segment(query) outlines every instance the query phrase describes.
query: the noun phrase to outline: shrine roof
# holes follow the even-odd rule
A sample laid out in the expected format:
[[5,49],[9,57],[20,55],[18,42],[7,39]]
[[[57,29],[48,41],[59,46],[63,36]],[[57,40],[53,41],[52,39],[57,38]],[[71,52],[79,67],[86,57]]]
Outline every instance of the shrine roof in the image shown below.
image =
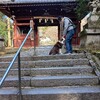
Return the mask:
[[6,15],[10,17],[13,15],[15,15],[17,17],[23,17],[38,16],[60,16],[58,15],[67,16],[65,15],[69,16],[73,16],[74,14],[74,18],[75,16],[76,18],[75,9],[77,5],[77,0],[0,0],[0,11],[4,13]]
[[14,3],[12,4],[17,4],[20,3],[18,4],[23,3],[51,3],[64,2],[73,2],[74,1],[75,2],[77,0],[0,0],[1,5],[2,3],[5,4],[6,3],[11,4]]

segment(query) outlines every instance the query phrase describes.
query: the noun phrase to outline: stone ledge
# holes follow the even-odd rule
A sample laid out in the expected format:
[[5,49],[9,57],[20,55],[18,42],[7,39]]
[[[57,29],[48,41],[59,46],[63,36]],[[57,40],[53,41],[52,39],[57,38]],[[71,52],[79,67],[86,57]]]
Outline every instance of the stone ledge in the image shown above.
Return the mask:
[[88,34],[95,35],[100,35],[100,29],[86,29],[86,33]]

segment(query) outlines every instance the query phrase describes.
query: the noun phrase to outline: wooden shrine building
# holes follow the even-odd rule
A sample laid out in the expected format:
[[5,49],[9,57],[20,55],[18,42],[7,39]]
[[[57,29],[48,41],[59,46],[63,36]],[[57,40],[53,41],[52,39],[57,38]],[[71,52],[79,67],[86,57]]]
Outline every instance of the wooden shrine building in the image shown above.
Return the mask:
[[[75,9],[77,5],[77,4],[76,0],[4,0],[0,1],[0,11],[7,15],[8,16],[13,19],[14,23],[14,28],[13,41],[14,47],[19,47],[22,42],[24,39],[30,28],[30,20],[33,20],[34,22],[34,28],[35,40],[30,37],[27,40],[25,44],[26,47],[29,47],[34,46],[34,41],[36,42],[35,45],[38,46],[39,38],[38,31],[38,27],[41,26],[46,26],[48,23],[48,26],[58,26],[58,38],[59,40],[61,35],[60,28],[60,24],[57,18],[59,17],[57,16],[66,16],[72,19],[73,21],[77,26],[77,31],[73,39],[73,44],[78,45],[80,40],[78,34],[80,30],[80,23],[77,19],[76,12],[75,14]],[[51,21],[52,19],[53,21],[53,22]],[[46,19],[46,24],[45,22]],[[52,36],[52,33],[51,34]]]

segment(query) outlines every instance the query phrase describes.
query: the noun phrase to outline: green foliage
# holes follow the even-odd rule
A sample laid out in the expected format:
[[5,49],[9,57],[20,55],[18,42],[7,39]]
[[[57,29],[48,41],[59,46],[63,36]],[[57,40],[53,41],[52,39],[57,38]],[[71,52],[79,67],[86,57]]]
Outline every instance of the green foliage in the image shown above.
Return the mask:
[[6,23],[4,23],[1,19],[0,22],[0,35],[4,37],[6,35],[7,31],[6,27]]
[[0,11],[0,37],[4,38],[5,40],[5,45],[7,42],[7,26],[5,18],[4,20],[3,17],[4,16]]
[[88,4],[89,0],[77,0],[78,4],[76,8],[76,11],[78,19],[79,20],[83,19],[88,13],[89,12],[88,9]]

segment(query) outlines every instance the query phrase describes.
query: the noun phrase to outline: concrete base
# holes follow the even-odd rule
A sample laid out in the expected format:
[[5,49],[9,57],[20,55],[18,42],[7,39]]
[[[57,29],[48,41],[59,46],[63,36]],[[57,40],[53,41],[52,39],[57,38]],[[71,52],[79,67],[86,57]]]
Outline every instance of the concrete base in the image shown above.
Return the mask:
[[81,40],[80,43],[81,48],[82,47],[86,47],[91,46],[94,48],[99,49],[100,47],[100,29],[86,29],[86,35],[82,36],[80,40]]

